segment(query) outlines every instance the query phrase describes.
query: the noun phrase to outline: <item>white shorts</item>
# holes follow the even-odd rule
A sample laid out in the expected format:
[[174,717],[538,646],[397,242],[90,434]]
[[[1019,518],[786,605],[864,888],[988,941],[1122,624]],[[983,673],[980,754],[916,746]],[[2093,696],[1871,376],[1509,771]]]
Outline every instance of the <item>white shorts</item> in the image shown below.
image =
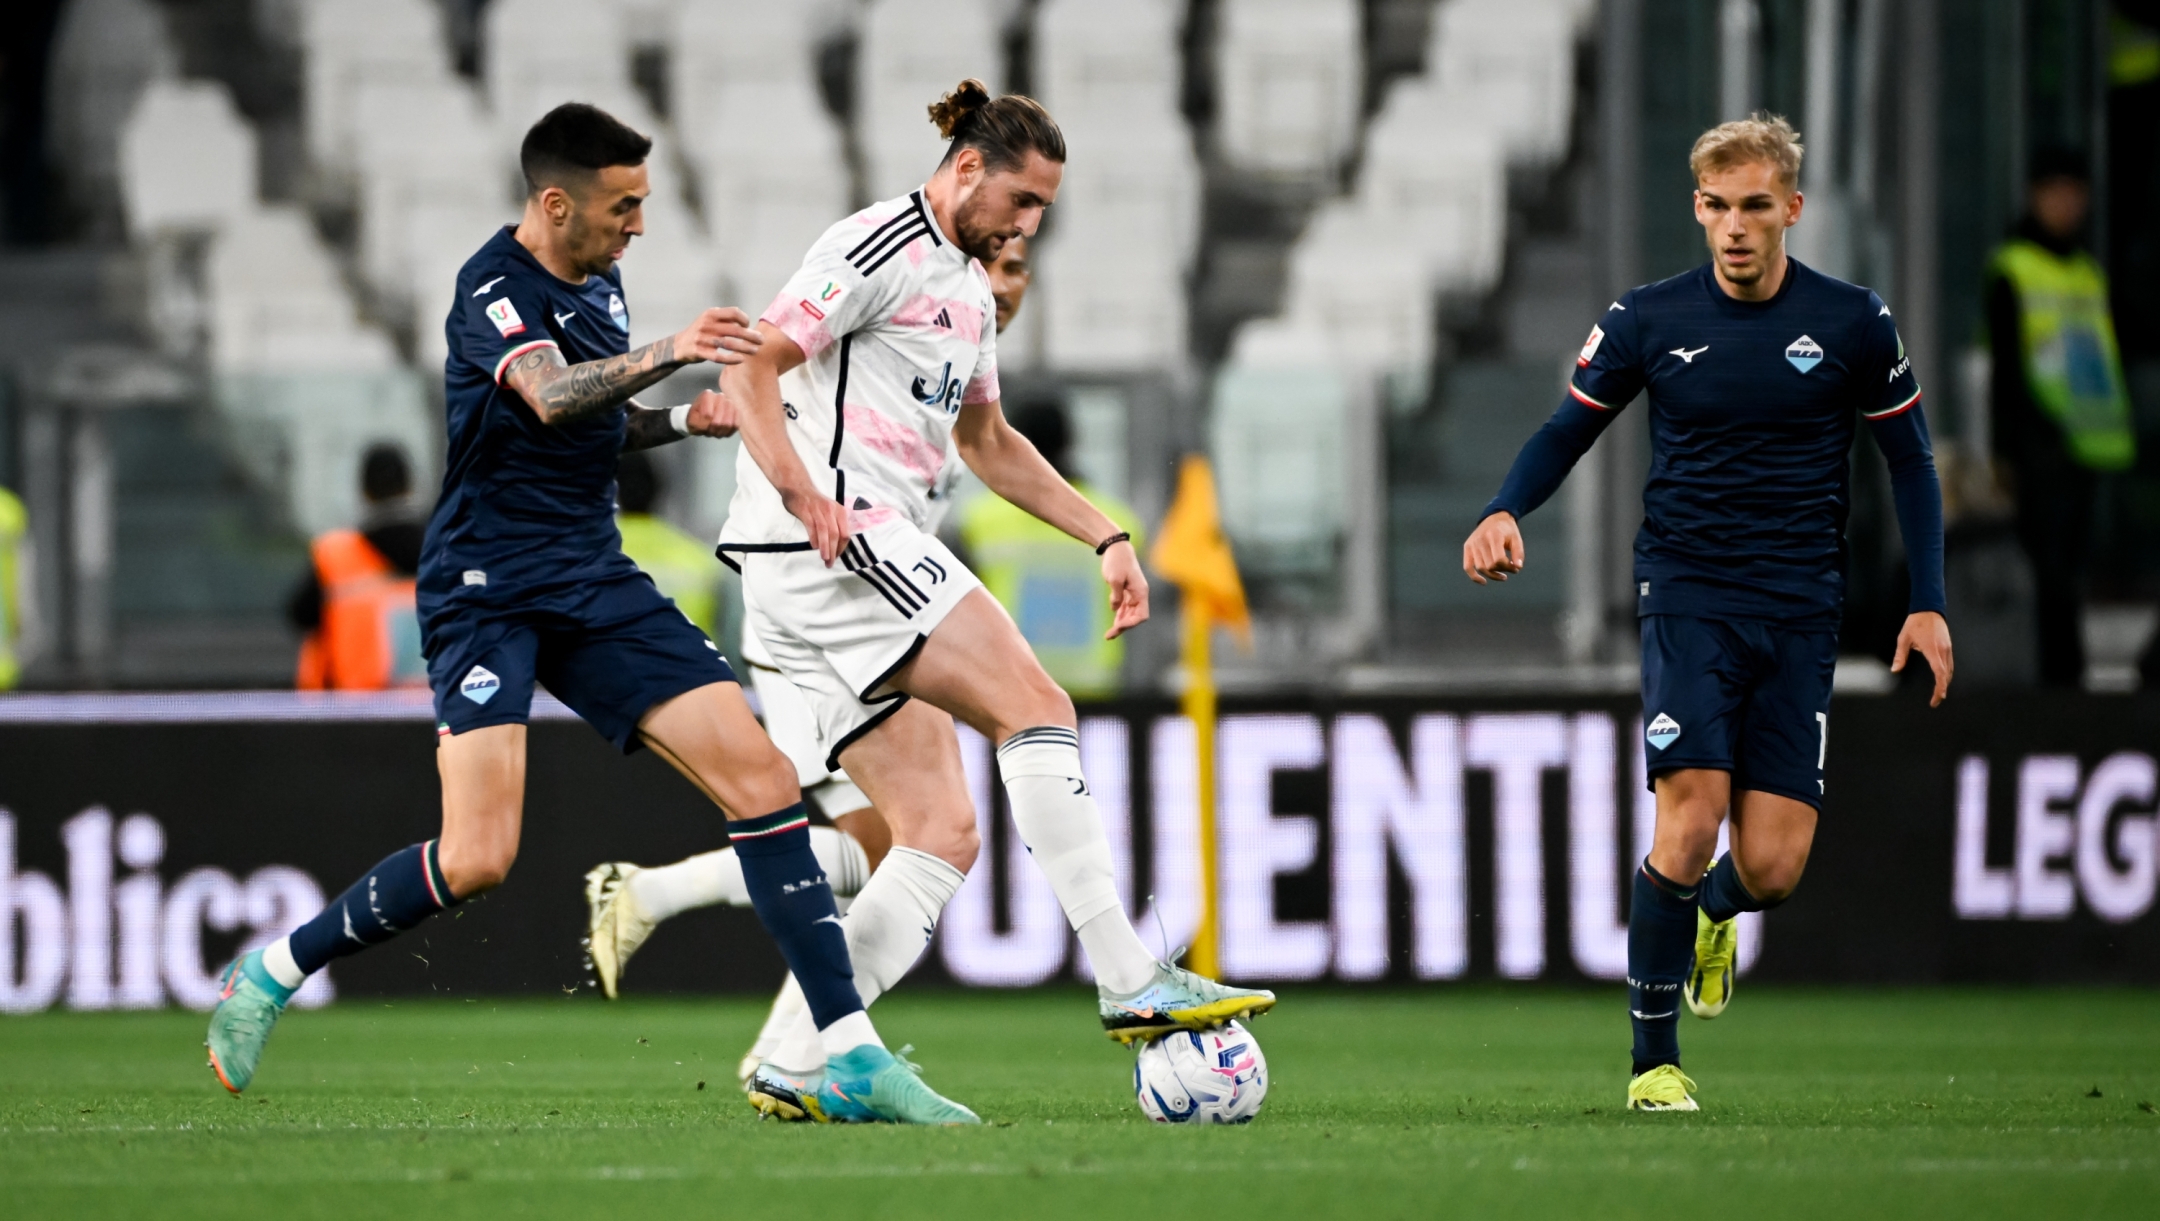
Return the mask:
[[798,773],[798,784],[829,820],[869,807],[872,803],[842,770],[827,769],[825,762],[828,752],[818,731],[817,720],[800,690],[781,672],[761,658],[743,658],[762,709],[765,727],[776,746],[788,757]]
[[940,541],[905,521],[888,521],[852,537],[837,563],[828,568],[814,551],[741,551],[730,556],[741,566],[746,624],[807,703],[826,753],[821,762],[826,770],[838,770],[840,752],[905,704],[906,696],[885,686],[893,673],[908,662],[956,604],[982,583]]

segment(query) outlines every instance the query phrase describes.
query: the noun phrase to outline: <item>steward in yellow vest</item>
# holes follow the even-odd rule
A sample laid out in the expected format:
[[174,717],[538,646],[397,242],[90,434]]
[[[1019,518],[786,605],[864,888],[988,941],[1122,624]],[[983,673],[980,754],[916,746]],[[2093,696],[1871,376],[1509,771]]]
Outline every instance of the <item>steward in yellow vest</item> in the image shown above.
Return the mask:
[[296,668],[295,686],[303,690],[381,690],[396,687],[425,688],[427,680],[415,603],[415,579],[424,537],[424,524],[404,501],[411,489],[411,473],[403,451],[393,444],[376,444],[365,453],[362,465],[362,490],[368,513],[362,528],[326,531],[312,542],[310,569],[288,602],[288,617],[304,634]]
[[2136,437],[2115,335],[2105,272],[2081,243],[2091,194],[2083,156],[2065,149],[2042,149],[2033,158],[2026,214],[1989,261],[1986,306],[1991,359],[1990,409],[1992,449],[2016,503],[2018,535],[2033,567],[2039,678],[2044,686],[2081,687],[2086,667],[2081,628],[2084,577],[2093,535],[2100,473],[2126,470],[2136,459]]
[[617,521],[623,552],[649,576],[663,595],[668,596],[692,623],[717,642],[725,571],[710,545],[651,512],[662,488],[661,475],[643,452],[633,451],[622,454],[617,471]]
[[0,690],[13,690],[19,682],[21,661],[19,651],[22,634],[22,607],[32,592],[22,587],[21,553],[28,526],[27,513],[21,501],[9,490],[0,487]]
[[[1049,675],[1076,698],[1104,698],[1118,693],[1124,641],[1104,639],[1113,617],[1100,575],[1101,560],[1084,544],[986,491],[961,509],[960,534],[971,568],[1012,616]],[[1075,477],[1069,460],[1071,428],[1061,407],[1047,403],[1016,410],[1010,422],[1084,495],[1141,546],[1139,517],[1128,505]]]

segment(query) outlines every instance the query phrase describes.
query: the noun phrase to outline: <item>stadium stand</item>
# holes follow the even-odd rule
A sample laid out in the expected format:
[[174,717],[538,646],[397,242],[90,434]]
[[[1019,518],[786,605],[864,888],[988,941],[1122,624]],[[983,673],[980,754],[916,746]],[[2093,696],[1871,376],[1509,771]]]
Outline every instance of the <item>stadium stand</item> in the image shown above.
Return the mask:
[[994,92],[1004,88],[1004,54],[999,42],[1004,6],[992,0],[874,0],[865,11],[860,42],[856,116],[871,197],[884,200],[922,184],[943,155],[944,145],[926,116],[926,107],[964,78],[981,78]]
[[1037,90],[1065,133],[1070,154],[1053,223],[1038,254],[1040,305],[1047,318],[1047,360],[1054,368],[1109,372],[1161,369],[1182,364],[1188,350],[1185,280],[1197,243],[1200,173],[1185,121],[1178,110],[1180,10],[1168,0],[1050,0],[1037,12]]
[[1359,5],[1353,0],[1225,0],[1221,6],[1219,40],[1215,52],[1219,94],[1216,136],[1225,159],[1235,167],[1286,176],[1316,178],[1332,173],[1351,149],[1357,133],[1362,78]]

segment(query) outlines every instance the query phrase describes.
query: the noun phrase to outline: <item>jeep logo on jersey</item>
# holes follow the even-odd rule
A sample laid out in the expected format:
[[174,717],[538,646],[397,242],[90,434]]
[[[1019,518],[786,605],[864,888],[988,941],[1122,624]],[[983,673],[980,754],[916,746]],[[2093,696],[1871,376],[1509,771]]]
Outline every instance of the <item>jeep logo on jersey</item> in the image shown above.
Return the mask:
[[627,333],[629,326],[629,320],[625,304],[619,294],[611,294],[608,304],[610,316],[619,329]]
[[485,705],[500,689],[501,684],[497,675],[477,664],[468,673],[460,683],[460,691],[462,695],[477,704]]
[[1681,735],[1681,727],[1666,714],[1660,712],[1646,728],[1646,738],[1651,745],[1661,751],[1671,745]]
[[1789,345],[1785,353],[1786,358],[1801,374],[1807,374],[1823,360],[1824,350],[1807,335],[1802,335]]
[[917,400],[929,406],[941,406],[950,414],[958,410],[963,387],[961,380],[950,377],[953,365],[947,360],[936,382],[928,382],[919,375],[913,379],[912,392]]

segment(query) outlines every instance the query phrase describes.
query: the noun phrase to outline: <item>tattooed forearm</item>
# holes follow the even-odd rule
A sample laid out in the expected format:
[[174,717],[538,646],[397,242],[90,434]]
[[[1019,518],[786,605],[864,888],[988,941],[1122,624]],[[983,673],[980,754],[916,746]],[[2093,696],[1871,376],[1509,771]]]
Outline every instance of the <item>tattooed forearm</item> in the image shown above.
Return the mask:
[[667,358],[674,344],[672,336],[618,356],[569,367],[557,347],[538,348],[519,357],[504,374],[504,382],[523,396],[545,423],[557,426],[588,418],[619,406],[640,390],[662,380],[683,365]]
[[647,408],[633,401],[628,415],[625,435],[622,447],[623,452],[647,449],[680,440],[683,434],[677,433],[671,420],[671,410],[667,408]]

